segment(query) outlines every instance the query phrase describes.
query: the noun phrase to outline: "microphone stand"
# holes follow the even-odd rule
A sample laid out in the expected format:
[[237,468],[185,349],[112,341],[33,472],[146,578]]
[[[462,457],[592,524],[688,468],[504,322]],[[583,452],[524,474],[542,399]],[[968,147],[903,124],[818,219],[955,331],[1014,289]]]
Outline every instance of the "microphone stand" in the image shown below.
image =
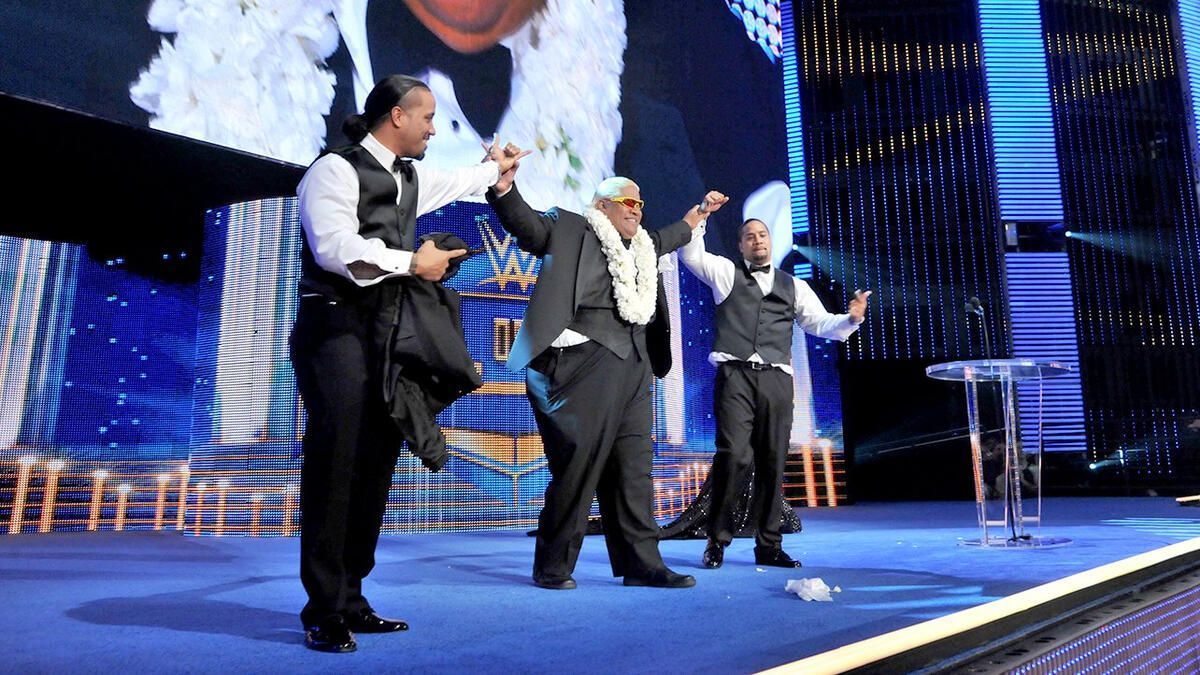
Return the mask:
[[[1005,481],[1006,487],[1004,497],[1005,502],[1004,506],[1010,526],[1010,542],[1015,542],[1020,538],[1029,539],[1029,534],[1019,538],[1016,533],[1016,517],[1015,508],[1016,494],[1014,490],[1020,490],[1020,484],[1013,485],[1012,472],[1007,465],[1009,458],[1006,450],[1005,465]],[[971,297],[964,305],[964,309],[968,316],[974,315],[978,317],[983,338],[985,355],[990,367],[993,356],[990,344],[990,335],[986,321],[983,303],[976,297]]]
[[973,314],[979,317],[979,323],[983,337],[985,356],[988,361],[992,360],[993,356],[990,344],[990,336],[985,317],[985,312],[982,302],[976,297],[971,297],[966,304],[967,311],[969,315]]

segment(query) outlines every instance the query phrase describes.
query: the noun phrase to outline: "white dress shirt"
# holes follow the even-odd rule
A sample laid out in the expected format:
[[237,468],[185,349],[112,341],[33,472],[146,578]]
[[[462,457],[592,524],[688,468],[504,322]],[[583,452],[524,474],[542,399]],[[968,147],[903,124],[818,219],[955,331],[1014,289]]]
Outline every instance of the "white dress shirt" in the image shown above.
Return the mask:
[[[376,284],[385,279],[408,274],[413,252],[389,248],[379,238],[364,238],[359,233],[358,206],[359,188],[357,172],[347,160],[331,152],[318,159],[307,171],[297,190],[301,222],[311,250],[318,265],[328,271],[344,277],[363,287]],[[467,196],[480,195],[499,179],[498,165],[491,161],[449,171],[439,170],[414,162],[418,183],[416,216],[421,216]],[[385,168],[391,168],[396,155],[369,133],[360,144]],[[369,278],[358,278],[351,273],[348,266],[359,261],[379,267],[385,273]],[[404,187],[401,174],[393,174],[397,184],[397,204]]]
[[[690,271],[713,290],[714,303],[719,304],[731,295],[736,278],[736,264],[729,259],[706,252],[703,238],[706,228],[706,221],[694,230],[692,240],[679,250],[679,258]],[[857,330],[858,324],[853,323],[849,314],[832,314],[826,310],[819,299],[805,281],[793,277],[795,290],[794,306],[796,323],[807,333],[823,338],[845,341]],[[772,292],[775,270],[773,264],[767,271],[754,273],[753,276],[764,296]],[[709,360],[714,366],[722,362],[740,359],[730,354],[721,352],[711,352]],[[793,373],[790,363],[776,363],[771,365],[788,373]],[[760,355],[756,353],[746,360],[756,363],[765,363]],[[742,261],[748,267],[750,262]]]

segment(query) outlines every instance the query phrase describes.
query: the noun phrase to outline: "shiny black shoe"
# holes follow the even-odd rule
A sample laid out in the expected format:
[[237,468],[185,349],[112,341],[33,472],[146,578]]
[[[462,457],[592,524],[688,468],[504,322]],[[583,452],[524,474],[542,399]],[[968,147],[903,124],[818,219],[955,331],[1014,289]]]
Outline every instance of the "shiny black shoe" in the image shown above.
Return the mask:
[[723,564],[723,560],[725,545],[711,539],[709,539],[702,557],[702,563],[705,568],[714,569],[720,568]]
[[360,612],[347,615],[346,622],[351,631],[358,633],[389,633],[409,630],[409,625],[404,621],[384,618],[380,616],[372,609],[365,609]]
[[305,646],[310,649],[323,652],[336,653],[356,652],[357,644],[353,635],[343,618],[337,615],[333,615],[320,623],[306,627]]
[[696,585],[694,576],[676,573],[665,567],[643,575],[625,575],[623,582],[625,586],[668,588],[689,588]]
[[755,561],[757,565],[769,566],[787,568],[798,568],[802,566],[801,562],[792,558],[784,551],[780,548],[763,548],[755,546]]
[[534,584],[541,588],[555,590],[571,590],[577,587],[575,580],[570,575],[563,577],[534,575],[533,580]]

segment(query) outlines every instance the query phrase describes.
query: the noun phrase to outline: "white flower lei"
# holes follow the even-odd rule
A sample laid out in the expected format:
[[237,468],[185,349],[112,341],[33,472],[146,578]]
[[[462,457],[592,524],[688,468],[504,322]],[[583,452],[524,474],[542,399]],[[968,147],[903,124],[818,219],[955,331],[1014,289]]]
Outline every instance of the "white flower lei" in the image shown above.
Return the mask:
[[536,152],[523,160],[520,171],[522,195],[535,209],[557,205],[573,210],[588,208],[595,186],[614,173],[614,157],[622,129],[620,77],[624,69],[624,54],[627,42],[623,0],[547,0],[543,8],[515,33],[501,42],[513,52],[514,84],[510,104],[499,129],[501,138],[529,146]]
[[[335,0],[154,0],[147,19],[154,30],[174,36],[163,40],[159,52],[129,91],[134,103],[151,114],[151,127],[296,163],[309,164],[325,144],[325,119],[333,103],[335,77],[325,66],[325,59],[337,49],[340,32],[334,20]],[[623,0],[546,0],[544,7],[503,43],[512,52],[514,89],[499,131],[502,139],[531,145],[535,153],[522,162],[522,194],[536,209],[558,204],[573,210],[585,208],[595,185],[613,173],[614,151],[621,137],[620,84],[626,40]]]
[[326,127],[324,117],[329,112],[334,96],[334,75],[324,68],[324,60],[337,49],[340,34],[332,15],[332,0],[156,0],[149,9],[148,22],[157,31],[174,34],[174,41],[162,40],[160,51],[130,90],[131,101],[151,114],[150,127],[305,165],[321,151]]
[[648,324],[653,316],[656,308],[657,292],[658,259],[651,239],[645,229],[639,226],[629,249],[625,249],[615,226],[608,217],[594,207],[588,207],[583,214],[600,242],[602,250],[608,262],[608,269],[613,281],[614,294],[619,315],[628,322],[641,325]]

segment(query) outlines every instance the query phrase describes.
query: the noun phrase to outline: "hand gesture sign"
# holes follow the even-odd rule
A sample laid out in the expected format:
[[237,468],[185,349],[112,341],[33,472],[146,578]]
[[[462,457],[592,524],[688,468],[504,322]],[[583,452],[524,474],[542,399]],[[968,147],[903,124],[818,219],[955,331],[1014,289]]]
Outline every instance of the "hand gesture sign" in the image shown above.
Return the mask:
[[856,290],[854,299],[849,302],[847,313],[849,314],[853,323],[858,324],[862,323],[865,319],[865,314],[868,304],[868,299],[874,291],[868,290],[864,291],[860,290]]

